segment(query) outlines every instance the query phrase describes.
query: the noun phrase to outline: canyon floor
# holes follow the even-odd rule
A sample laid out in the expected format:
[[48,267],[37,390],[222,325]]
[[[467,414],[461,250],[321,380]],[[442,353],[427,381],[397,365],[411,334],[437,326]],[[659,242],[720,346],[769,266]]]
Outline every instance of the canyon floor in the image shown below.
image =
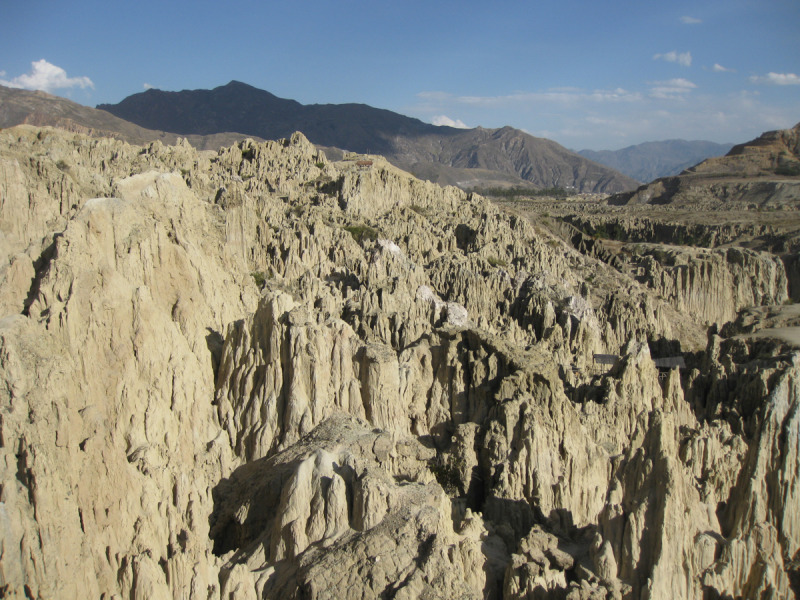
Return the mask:
[[[185,142],[141,146],[44,127],[20,126],[0,131],[0,598],[530,598],[791,598],[800,593],[800,348],[793,178],[770,189],[780,211],[740,205],[741,223],[721,218],[718,205],[686,210],[698,218],[675,219],[677,207],[634,202],[499,206],[478,195],[418,180],[374,155],[332,162],[300,134],[278,142],[243,141],[218,151],[198,151]],[[776,221],[760,223],[746,217],[765,214]]]

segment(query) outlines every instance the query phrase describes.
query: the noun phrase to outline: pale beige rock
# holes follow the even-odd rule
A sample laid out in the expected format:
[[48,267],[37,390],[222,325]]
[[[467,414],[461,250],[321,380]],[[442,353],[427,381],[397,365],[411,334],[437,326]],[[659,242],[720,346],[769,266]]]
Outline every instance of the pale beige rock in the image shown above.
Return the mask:
[[[533,598],[701,598],[714,595],[791,597],[798,553],[797,349],[778,341],[754,337],[744,317],[735,337],[707,336],[701,325],[752,303],[782,301],[785,279],[778,262],[754,253],[685,255],[686,269],[654,268],[651,288],[556,242],[524,219],[502,213],[481,197],[422,183],[377,159],[367,171],[349,162],[332,164],[301,136],[263,144],[245,141],[216,153],[198,153],[187,145],[139,147],[52,130],[23,127],[0,132],[0,466],[0,590],[9,597],[334,598]],[[704,355],[687,355],[690,370],[658,373],[650,352],[703,347]],[[621,361],[607,373],[590,373],[594,352],[619,353]],[[718,304],[715,315],[694,310],[708,301]],[[687,285],[676,273],[695,273]]]
[[[665,298],[680,311],[694,315],[708,323],[722,324],[734,319],[740,310],[755,306],[782,304],[789,299],[785,268],[780,258],[767,253],[738,248],[715,250],[680,248],[679,250],[637,245],[635,250],[646,253],[645,259],[641,261],[645,283]],[[656,256],[662,260],[655,260],[652,255]]]
[[34,284],[36,274],[33,263],[27,255],[20,253],[10,257],[6,267],[0,274],[0,314],[5,315],[22,313],[25,308],[25,304],[28,299],[28,294]]

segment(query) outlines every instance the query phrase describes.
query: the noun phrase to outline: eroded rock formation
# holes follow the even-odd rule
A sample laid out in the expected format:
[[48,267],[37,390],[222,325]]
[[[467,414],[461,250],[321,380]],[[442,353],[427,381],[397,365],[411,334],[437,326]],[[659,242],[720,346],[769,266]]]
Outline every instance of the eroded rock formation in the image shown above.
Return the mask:
[[[0,588],[3,596],[41,598],[638,598],[793,597],[798,578],[798,350],[790,341],[754,334],[748,312],[722,337],[703,323],[731,318],[739,309],[785,301],[787,280],[780,261],[742,284],[756,253],[682,255],[691,285],[655,265],[642,282],[570,247],[526,219],[505,214],[481,197],[415,180],[378,158],[331,163],[299,134],[281,142],[245,142],[217,152],[198,152],[187,145],[134,147],[119,141],[24,126],[0,132],[0,469]],[[683,351],[688,369],[658,370],[654,355]],[[620,360],[607,372],[593,364],[593,353],[618,354]],[[702,296],[723,307],[704,314]]]

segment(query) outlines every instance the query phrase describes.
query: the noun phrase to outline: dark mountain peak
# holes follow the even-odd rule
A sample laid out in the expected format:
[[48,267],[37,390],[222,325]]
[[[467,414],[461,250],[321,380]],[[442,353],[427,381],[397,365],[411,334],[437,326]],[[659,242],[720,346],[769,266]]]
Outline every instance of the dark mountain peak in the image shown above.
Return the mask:
[[304,107],[294,100],[282,99],[268,92],[238,81],[234,80],[227,84],[211,89],[184,90],[177,92],[166,92],[159,90],[149,90],[129,96],[116,105],[102,104],[96,107],[111,113],[118,117],[150,129],[168,131],[184,135],[197,134],[206,135],[227,131],[238,131],[266,139],[287,137],[300,127],[293,129],[284,126],[288,118],[301,115]]
[[[294,100],[281,98],[265,90],[260,89],[248,84],[235,80],[231,80],[228,84],[215,88],[210,91],[210,95],[225,98],[230,98],[234,99],[238,98],[242,101],[281,102],[299,106],[303,106]],[[192,90],[191,93],[199,93],[206,92],[206,90]]]
[[[165,144],[173,144],[177,142],[178,137],[186,137],[192,145],[201,150],[214,150],[223,146],[227,146],[248,136],[234,132],[221,132],[205,136],[197,135],[180,135],[176,133],[147,129],[120,118],[106,111],[84,106],[70,100],[44,92],[10,88],[0,85],[0,129],[22,124],[56,127],[97,137],[111,137],[124,140],[132,144],[142,145],[158,140]],[[159,90],[149,90],[156,101],[165,93]]]
[[[211,90],[195,90],[156,95],[136,94],[115,105],[103,105],[99,107],[119,117],[146,127],[186,135],[196,133],[207,135],[219,131],[236,131],[266,139],[284,138],[299,130],[315,144],[363,153],[381,154],[400,167],[441,182],[440,172],[449,168],[462,169],[480,168],[498,172],[494,178],[519,184],[547,187],[570,187],[581,191],[610,192],[632,189],[636,183],[609,169],[592,164],[549,140],[534,137],[508,126],[497,129],[478,128],[471,130],[437,127],[418,119],[359,103],[303,105],[293,100],[282,99],[264,90],[234,80]],[[454,177],[456,181],[471,180],[475,175]]]
[[231,80],[229,83],[219,87],[215,89],[227,88],[236,89],[247,89],[258,90],[255,87],[243,82],[236,80]]

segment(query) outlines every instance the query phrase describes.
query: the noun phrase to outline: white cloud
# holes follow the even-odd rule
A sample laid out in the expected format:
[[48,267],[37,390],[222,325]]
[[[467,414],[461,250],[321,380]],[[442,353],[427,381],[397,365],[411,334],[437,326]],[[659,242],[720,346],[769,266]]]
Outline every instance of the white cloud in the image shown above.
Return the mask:
[[[430,94],[418,95],[416,104],[405,110],[429,123],[433,115],[456,115],[466,123],[491,128],[507,125],[528,131],[537,136],[553,139],[569,148],[613,149],[645,141],[680,138],[687,139],[705,139],[720,142],[743,142],[756,137],[765,131],[790,127],[797,123],[796,104],[790,98],[782,104],[763,101],[764,88],[750,84],[747,89],[724,94],[687,78],[650,79],[637,87],[597,90],[565,87],[529,92],[492,96],[463,96],[442,92],[435,95],[440,101],[429,101]],[[792,88],[782,88],[791,94]],[[706,68],[711,71],[713,62]]]
[[9,81],[1,80],[0,83],[9,87],[21,89],[38,90],[49,92],[60,89],[79,87],[83,89],[88,88],[94,88],[93,82],[87,77],[68,77],[65,70],[42,59],[31,63],[31,72],[15,77]]
[[682,16],[680,20],[681,20],[682,23],[692,25],[697,24],[701,24],[703,20],[689,16]]
[[685,78],[676,78],[665,81],[660,81],[650,82],[651,87],[650,96],[654,98],[663,99],[684,99],[691,91],[698,86]]
[[800,77],[793,73],[777,73],[771,72],[764,76],[754,76],[750,77],[750,80],[755,83],[771,84],[776,85],[800,85]]
[[431,118],[432,125],[441,126],[446,126],[455,128],[466,129],[469,127],[460,120],[461,119],[454,120],[450,118],[445,115],[438,115]]
[[599,101],[625,101],[623,102],[637,101],[641,100],[641,94],[630,92],[622,88],[617,88],[613,90],[597,90],[585,96],[589,99]]
[[675,51],[671,51],[666,53],[658,53],[653,56],[653,60],[663,60],[667,62],[674,62],[687,67],[691,66],[692,60],[691,52],[679,53]]
[[571,148],[614,149],[645,141],[682,138],[692,140],[706,139],[721,142],[740,143],[756,137],[765,131],[790,127],[797,121],[796,112],[792,107],[782,109],[760,103],[757,97],[750,92],[716,96],[698,94],[688,97],[685,102],[673,102],[667,106],[657,100],[637,106],[633,109],[600,115],[586,114],[575,114],[556,123],[549,123],[552,138]]
[[582,88],[573,86],[564,86],[558,87],[549,88],[548,92],[578,93],[583,92]]
[[510,94],[494,96],[456,96],[440,92],[421,92],[416,95],[426,102],[425,106],[432,102],[441,103],[452,103],[480,107],[497,107],[536,103],[551,102],[572,103],[582,101],[605,102],[629,102],[641,100],[641,94],[620,88],[609,90],[595,90],[591,91],[571,87],[569,88],[555,88],[541,92],[521,92]]
[[154,89],[154,87],[152,84],[144,82],[143,87],[145,90]]
[[447,92],[437,91],[423,91],[416,94],[417,97],[423,100],[430,101],[444,101],[449,99],[453,96]]
[[735,69],[727,68],[717,63],[715,63],[711,69],[715,72],[736,72]]

